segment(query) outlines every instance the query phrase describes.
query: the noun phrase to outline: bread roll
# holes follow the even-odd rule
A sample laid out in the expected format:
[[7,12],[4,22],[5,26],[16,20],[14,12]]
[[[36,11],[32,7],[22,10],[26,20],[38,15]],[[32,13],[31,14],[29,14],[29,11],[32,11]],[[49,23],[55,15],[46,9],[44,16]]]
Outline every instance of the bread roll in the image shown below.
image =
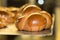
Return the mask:
[[0,7],[0,28],[6,27],[8,23],[8,19],[9,13],[7,12],[7,8],[3,7]]
[[51,16],[48,12],[40,10],[42,9],[40,8],[35,5],[29,5],[23,9],[23,14],[22,15],[18,20],[16,24],[16,25],[18,29],[19,30],[32,31],[30,32],[36,31],[40,31],[44,29],[47,29],[51,27],[52,20]]

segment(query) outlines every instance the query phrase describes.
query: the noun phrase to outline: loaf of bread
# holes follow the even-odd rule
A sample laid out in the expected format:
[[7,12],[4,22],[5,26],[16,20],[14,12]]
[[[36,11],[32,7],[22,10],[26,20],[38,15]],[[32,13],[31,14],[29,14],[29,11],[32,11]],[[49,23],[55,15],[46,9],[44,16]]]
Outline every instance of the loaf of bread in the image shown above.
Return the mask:
[[35,5],[30,5],[26,6],[23,10],[23,12],[21,18],[20,16],[16,24],[16,26],[18,29],[19,30],[32,31],[32,32],[35,31],[40,31],[44,29],[48,29],[51,28],[52,20],[51,15],[47,12],[40,9],[42,8],[40,8]]

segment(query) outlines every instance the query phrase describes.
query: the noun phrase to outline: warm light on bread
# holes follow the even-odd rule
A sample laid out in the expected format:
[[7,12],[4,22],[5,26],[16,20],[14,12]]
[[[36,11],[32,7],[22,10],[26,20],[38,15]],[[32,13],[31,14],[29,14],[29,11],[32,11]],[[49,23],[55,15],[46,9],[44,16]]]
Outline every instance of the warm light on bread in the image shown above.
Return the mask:
[[18,29],[19,30],[32,31],[40,31],[44,29],[49,29],[51,27],[52,21],[51,15],[47,12],[42,10],[40,9],[42,8],[40,8],[35,5],[30,5],[26,6],[23,10],[23,14],[22,15],[18,20],[16,24],[16,25]]

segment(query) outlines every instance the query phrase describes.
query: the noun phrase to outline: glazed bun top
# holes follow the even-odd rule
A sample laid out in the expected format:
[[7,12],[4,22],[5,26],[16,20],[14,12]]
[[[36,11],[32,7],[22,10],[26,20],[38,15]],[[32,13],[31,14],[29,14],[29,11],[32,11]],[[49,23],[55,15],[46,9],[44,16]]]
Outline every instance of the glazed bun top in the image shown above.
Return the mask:
[[[41,10],[42,9],[35,5],[29,5],[27,6],[23,9],[23,14],[21,15],[25,15],[26,13],[29,14],[35,12],[38,12],[36,11],[40,12]],[[31,13],[29,13],[29,12],[30,12]]]

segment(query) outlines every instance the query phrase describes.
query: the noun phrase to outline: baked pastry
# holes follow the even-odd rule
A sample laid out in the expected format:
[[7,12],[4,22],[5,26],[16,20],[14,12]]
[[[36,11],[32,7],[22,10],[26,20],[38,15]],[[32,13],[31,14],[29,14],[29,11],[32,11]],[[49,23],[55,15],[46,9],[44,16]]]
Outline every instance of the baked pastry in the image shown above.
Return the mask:
[[40,31],[44,29],[49,29],[51,27],[52,21],[51,15],[47,12],[46,11],[42,11],[41,8],[40,8],[35,5],[30,5],[26,6],[23,10],[22,16],[18,18],[16,25],[16,26],[18,29],[19,30],[32,31],[30,32],[36,31]]
[[10,8],[8,12],[8,8],[4,7],[0,7],[0,28],[6,27],[8,24],[15,22],[15,14],[14,13],[10,11]]
[[3,7],[0,7],[0,28],[6,27],[6,26],[8,23],[8,19],[9,13],[7,12],[7,8]]

